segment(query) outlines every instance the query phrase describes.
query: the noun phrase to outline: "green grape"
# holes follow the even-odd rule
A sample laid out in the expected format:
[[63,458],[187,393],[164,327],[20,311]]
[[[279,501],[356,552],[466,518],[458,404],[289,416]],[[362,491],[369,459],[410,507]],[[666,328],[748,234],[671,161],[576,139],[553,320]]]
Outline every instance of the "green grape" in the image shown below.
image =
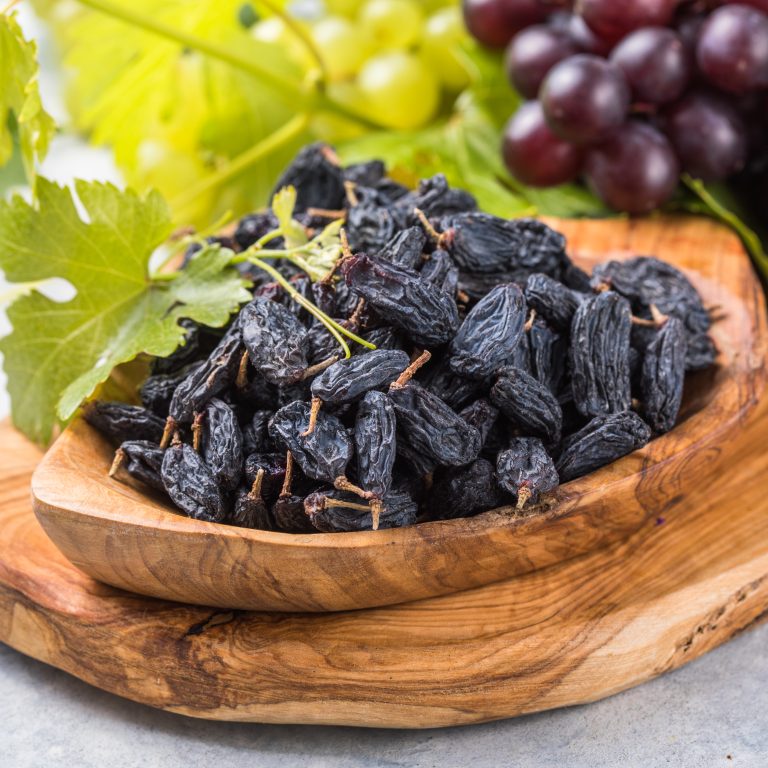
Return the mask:
[[340,15],[348,17],[354,17],[357,13],[362,3],[362,0],[326,0],[325,5],[328,14],[333,15]]
[[311,34],[326,68],[329,78],[334,81],[347,79],[355,75],[360,69],[367,56],[373,52],[373,44],[366,30],[346,19],[338,16],[329,16],[322,19],[313,26]]
[[430,68],[440,79],[446,88],[452,91],[460,91],[469,84],[469,76],[466,68],[457,54],[457,49],[466,36],[465,29],[459,7],[446,7],[429,17],[425,26],[421,49],[423,58]]
[[358,84],[365,108],[374,120],[387,127],[399,129],[415,128],[425,124],[435,113],[439,99],[439,89],[437,80],[427,66],[415,55],[400,51],[392,51],[377,55],[366,62],[358,77]]
[[[322,140],[335,143],[351,140],[360,137],[366,133],[367,129],[360,123],[329,112],[320,112],[313,115],[311,121],[311,132]],[[361,110],[362,97],[359,88],[355,82],[343,82],[329,83],[326,94],[336,102],[353,110]]]
[[281,47],[298,65],[305,69],[312,69],[317,67],[316,62],[305,45],[296,34],[285,22],[281,17],[273,16],[255,23],[249,31],[255,40]]
[[362,8],[358,17],[359,25],[370,32],[379,47],[389,49],[406,48],[417,43],[421,36],[423,23],[423,15],[418,3],[411,0],[368,0]]

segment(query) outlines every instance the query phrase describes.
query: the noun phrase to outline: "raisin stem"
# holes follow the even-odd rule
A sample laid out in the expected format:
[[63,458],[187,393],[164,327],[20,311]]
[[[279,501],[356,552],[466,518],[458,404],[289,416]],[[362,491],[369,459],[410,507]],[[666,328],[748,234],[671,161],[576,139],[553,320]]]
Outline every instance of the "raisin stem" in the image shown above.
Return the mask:
[[359,199],[355,191],[356,186],[355,182],[348,180],[344,181],[344,187],[347,200],[352,208],[359,205]]
[[437,232],[422,210],[416,207],[412,210],[419,220],[428,236],[433,240],[438,247],[440,246],[444,239],[442,234]]
[[170,443],[177,426],[175,420],[170,416],[168,416],[165,425],[160,444],[160,448],[164,450],[168,447]]
[[378,530],[380,521],[381,514],[383,513],[384,509],[382,500],[377,498],[373,498],[370,503],[372,518],[372,530]]
[[396,381],[391,384],[389,388],[392,389],[401,389],[408,383],[420,368],[430,360],[431,354],[428,350],[424,350],[401,374]]
[[518,496],[516,504],[516,510],[522,510],[525,506],[532,496],[532,491],[526,486],[522,486],[518,492]]
[[364,499],[371,499],[375,496],[372,492],[366,491],[354,484],[347,478],[344,476],[339,476],[334,481],[334,487],[338,490],[350,492]]
[[121,468],[124,462],[126,457],[126,453],[122,448],[118,448],[115,453],[113,461],[109,471],[109,477],[115,477],[118,472]]
[[524,326],[524,332],[530,332],[534,324],[537,314],[535,309],[531,308],[530,313],[526,322]]
[[294,460],[291,452],[287,450],[286,459],[286,469],[283,484],[280,493],[281,498],[289,497],[291,494],[291,490]]
[[247,371],[249,358],[247,350],[242,353],[239,365],[235,384],[238,390],[242,391],[246,390],[248,383]]
[[302,378],[305,380],[312,377],[325,370],[341,358],[337,355],[332,355],[324,360],[305,369]]
[[193,442],[193,449],[199,453],[201,448],[204,416],[203,413],[199,413],[194,416],[192,428]]
[[309,207],[306,211],[308,215],[315,217],[332,219],[333,220],[345,218],[347,212],[343,209],[329,209],[313,207]]
[[302,437],[306,437],[312,434],[315,428],[320,409],[321,409],[323,402],[319,397],[312,397],[311,403],[311,407],[308,426],[306,430],[300,434]]
[[329,498],[330,497],[324,496],[323,508],[333,508],[331,507],[345,508],[362,511],[371,511],[371,507],[368,505],[359,504],[342,500]]
[[266,473],[265,469],[262,467],[258,469],[251,488],[248,494],[249,499],[261,501],[262,499],[262,491],[263,479]]

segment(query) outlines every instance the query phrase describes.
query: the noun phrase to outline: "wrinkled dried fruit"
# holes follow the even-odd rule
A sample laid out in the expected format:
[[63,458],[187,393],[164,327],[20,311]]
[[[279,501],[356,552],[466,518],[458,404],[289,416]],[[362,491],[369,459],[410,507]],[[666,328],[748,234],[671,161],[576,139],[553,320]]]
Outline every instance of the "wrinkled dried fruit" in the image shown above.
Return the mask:
[[580,304],[587,296],[574,291],[548,275],[540,273],[536,273],[529,276],[526,282],[524,294],[527,304],[557,330],[570,332],[573,315]]
[[513,284],[498,285],[477,303],[467,316],[450,345],[450,365],[454,373],[468,378],[484,379],[490,376],[509,359],[522,336],[526,320],[527,310],[525,300],[519,287]]
[[356,255],[345,260],[342,265],[342,271],[348,285],[364,297],[382,318],[405,331],[415,343],[427,347],[440,345],[450,340],[458,330],[459,320],[457,308],[453,298],[419,276],[417,272],[363,255]]
[[86,421],[115,443],[121,443],[125,441],[147,441],[159,443],[162,437],[164,428],[164,420],[145,408],[118,402],[91,401],[84,410],[84,416]]
[[390,490],[397,448],[396,437],[396,420],[395,411],[388,395],[377,391],[371,391],[366,394],[358,407],[354,431],[355,448],[357,453],[358,481],[360,487],[375,494],[380,499]]
[[244,307],[241,314],[242,335],[251,363],[268,382],[278,385],[287,385],[295,383],[301,379],[307,367],[307,330],[291,312],[278,303],[265,299],[256,299]]
[[174,504],[189,517],[210,522],[223,522],[227,515],[226,502],[213,474],[196,451],[190,445],[177,443],[166,449],[161,468],[162,479],[164,487]]
[[435,475],[427,506],[427,517],[431,519],[452,519],[460,517],[469,517],[496,507],[502,503],[502,497],[497,482],[493,465],[482,457],[466,467],[455,469],[442,469]]
[[655,432],[662,433],[669,431],[675,424],[682,401],[685,372],[687,343],[685,330],[682,321],[671,317],[664,324],[646,350],[643,361],[641,376],[642,411],[645,419]]
[[220,399],[212,398],[206,405],[202,413],[202,455],[205,462],[222,488],[228,491],[234,490],[238,486],[242,472],[243,464],[242,434],[234,410]]
[[332,404],[340,404],[354,401],[369,391],[381,388],[393,382],[409,365],[409,356],[401,350],[375,350],[367,353],[338,361],[329,367],[314,379],[311,386],[312,395]]
[[594,418],[582,429],[565,440],[556,466],[561,482],[567,482],[596,470],[640,448],[650,441],[651,431],[647,424],[631,410]]
[[471,462],[479,455],[481,447],[481,438],[479,432],[468,424],[454,411],[435,395],[421,386],[417,382],[411,381],[403,387],[390,389],[389,395],[394,405],[399,429],[404,433],[409,444],[416,449],[439,464],[451,466],[460,466]]
[[522,370],[507,367],[501,373],[491,389],[490,396],[491,402],[528,434],[538,436],[550,443],[559,442],[562,426],[562,410],[557,400],[547,387]]
[[310,423],[310,407],[308,403],[296,401],[283,407],[275,414],[270,422],[269,430],[272,437],[290,451],[306,476],[313,479],[332,483],[344,474],[353,452],[352,442],[345,428],[337,417],[322,411],[318,414],[315,427],[310,434],[306,434]]
[[627,300],[612,292],[603,292],[583,302],[576,311],[572,322],[570,356],[573,398],[577,407],[584,415],[595,416],[626,411],[631,406],[631,390],[629,354],[631,326],[631,309]]
[[554,464],[540,439],[530,437],[512,438],[507,449],[498,454],[496,468],[499,485],[514,497],[518,506],[522,508],[529,500],[533,503],[537,503],[543,493],[547,493],[557,487],[559,480]]

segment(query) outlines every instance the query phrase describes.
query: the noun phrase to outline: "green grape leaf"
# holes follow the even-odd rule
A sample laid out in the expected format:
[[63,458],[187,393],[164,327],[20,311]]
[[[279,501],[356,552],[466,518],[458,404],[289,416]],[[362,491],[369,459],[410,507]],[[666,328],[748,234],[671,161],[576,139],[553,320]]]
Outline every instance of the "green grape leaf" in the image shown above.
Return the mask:
[[15,142],[20,151],[28,180],[34,179],[35,160],[44,157],[55,130],[54,120],[44,109],[41,103],[37,79],[38,69],[35,43],[25,39],[14,14],[0,14],[0,114],[0,167],[12,160]]
[[[275,178],[308,136],[297,136],[293,142],[221,185],[214,183],[230,162],[276,131],[294,115],[298,104],[285,104],[273,87],[251,74],[200,52],[90,8],[77,7],[68,15],[47,14],[69,74],[67,102],[76,127],[89,135],[93,143],[113,147],[117,162],[130,185],[139,189],[156,187],[170,203],[177,222],[203,226],[229,209],[238,214],[267,205]],[[302,82],[303,71],[282,47],[254,39],[237,19],[242,0],[133,0],[130,10],[169,26],[188,36],[224,47],[297,84]]]
[[279,190],[273,197],[271,207],[278,221],[279,228],[283,235],[286,247],[293,248],[306,244],[308,239],[305,231],[301,224],[293,218],[293,214],[297,197],[296,189],[292,186],[287,186]]
[[86,217],[80,215],[70,190],[38,177],[36,203],[30,204],[18,196],[0,204],[0,265],[11,284],[57,278],[67,281],[77,293],[70,301],[57,302],[34,290],[18,299],[7,310],[13,332],[0,341],[12,404],[12,415],[16,426],[36,442],[48,442],[56,425],[67,420],[96,387],[108,377],[113,368],[142,354],[169,355],[184,339],[178,320],[185,317],[212,326],[221,326],[249,295],[237,271],[229,266],[232,253],[212,246],[197,253],[186,269],[168,279],[150,279],[149,263],[152,253],[171,233],[171,217],[166,203],[156,191],[144,196],[106,184],[78,181],[74,185]]

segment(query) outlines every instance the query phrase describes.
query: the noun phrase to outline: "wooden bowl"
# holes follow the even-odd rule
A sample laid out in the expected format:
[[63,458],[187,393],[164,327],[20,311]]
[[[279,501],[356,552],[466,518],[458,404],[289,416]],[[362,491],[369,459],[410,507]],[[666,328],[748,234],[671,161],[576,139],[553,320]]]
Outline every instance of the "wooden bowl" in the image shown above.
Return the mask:
[[704,219],[667,218],[646,220],[558,221],[550,222],[567,235],[574,259],[588,267],[599,261],[639,254],[654,254],[686,271],[708,305],[718,307],[719,318],[712,331],[720,353],[717,368],[690,377],[678,427],[638,451],[592,474],[561,486],[545,504],[519,517],[508,506],[474,517],[373,532],[304,535],[264,532],[202,522],[178,515],[161,499],[107,477],[113,451],[99,435],[81,420],[75,421],[55,443],[34,474],[32,485],[35,513],[46,532],[66,557],[89,575],[108,584],[150,596],[231,609],[323,612],[386,605],[469,589],[557,563],[629,536],[651,516],[663,516],[667,505],[715,478],[719,459],[762,394],[766,381],[766,322],[764,296],[740,243],[729,231]]

